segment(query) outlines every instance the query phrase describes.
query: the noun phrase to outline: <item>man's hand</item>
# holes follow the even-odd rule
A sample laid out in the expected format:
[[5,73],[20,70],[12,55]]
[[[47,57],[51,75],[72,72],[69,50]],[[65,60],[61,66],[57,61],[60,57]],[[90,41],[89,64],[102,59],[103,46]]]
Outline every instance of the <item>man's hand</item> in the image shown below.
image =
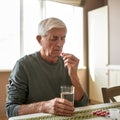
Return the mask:
[[73,55],[72,54],[64,53],[62,54],[63,58],[65,67],[69,68],[68,69],[68,73],[71,78],[73,75],[77,75],[77,70],[79,62],[79,59]]
[[56,98],[48,101],[43,102],[42,107],[42,111],[45,113],[55,114],[56,115],[69,116],[73,115],[74,111],[74,107],[73,103],[65,99],[60,98]]

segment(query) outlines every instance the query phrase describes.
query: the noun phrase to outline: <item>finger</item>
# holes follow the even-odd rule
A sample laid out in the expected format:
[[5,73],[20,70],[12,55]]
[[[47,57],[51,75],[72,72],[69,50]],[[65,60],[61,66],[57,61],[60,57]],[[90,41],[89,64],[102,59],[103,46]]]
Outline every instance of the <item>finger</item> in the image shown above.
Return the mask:
[[63,104],[70,107],[70,108],[74,106],[72,102],[68,100],[63,98],[59,98],[58,101],[59,104]]
[[69,116],[73,114],[74,112],[74,107],[71,106],[71,108],[68,103],[67,105],[64,103],[59,103],[56,108],[55,110],[55,114],[60,115],[64,115]]
[[71,108],[73,109],[66,107],[68,106],[63,105],[59,105],[61,106],[57,107],[55,111],[58,112],[62,112],[60,113],[64,112],[62,113],[72,114],[74,112],[74,108]]
[[77,64],[78,64],[78,62],[74,60],[70,59],[66,59],[65,61],[64,59],[64,63]]
[[74,112],[74,107],[73,103],[65,99],[57,98],[54,99],[49,102],[53,102],[53,104],[50,110],[50,113],[57,114],[55,115],[60,115],[71,116]]
[[74,111],[74,107],[73,103],[65,99],[61,99],[58,105],[58,109],[59,108],[70,111]]
[[69,65],[76,66],[77,67],[79,63],[79,62],[74,61],[69,59],[68,59],[64,60],[64,62],[65,66]]
[[59,107],[58,109],[59,111],[54,114],[58,115],[67,116],[72,116],[74,114],[74,110],[73,112],[68,112],[65,110],[59,110]]
[[64,62],[65,60],[69,60],[67,61],[71,62],[69,61],[74,62],[79,62],[79,59],[73,55],[71,54],[65,54],[63,57]]

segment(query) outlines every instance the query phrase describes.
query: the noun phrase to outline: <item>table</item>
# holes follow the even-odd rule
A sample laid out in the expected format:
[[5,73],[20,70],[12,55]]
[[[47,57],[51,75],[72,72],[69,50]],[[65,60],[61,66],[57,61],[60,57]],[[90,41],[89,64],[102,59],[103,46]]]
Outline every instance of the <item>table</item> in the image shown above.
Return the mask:
[[114,103],[107,103],[101,104],[91,105],[83,107],[79,107],[75,109],[75,111],[74,115],[70,117],[60,116],[52,115],[50,114],[40,113],[25,115],[18,116],[9,118],[9,120],[112,120],[108,117],[103,117],[97,116],[93,114],[93,111],[101,109],[104,110],[108,111],[111,108],[116,108],[120,109],[120,102],[116,102]]

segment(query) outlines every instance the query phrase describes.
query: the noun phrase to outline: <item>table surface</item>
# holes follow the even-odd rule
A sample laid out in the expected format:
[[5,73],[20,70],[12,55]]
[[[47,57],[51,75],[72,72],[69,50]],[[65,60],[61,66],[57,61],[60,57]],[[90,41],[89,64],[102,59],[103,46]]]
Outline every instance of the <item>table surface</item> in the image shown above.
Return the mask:
[[116,108],[120,109],[120,102],[115,102],[117,103],[109,103],[101,104],[91,105],[83,107],[79,107],[75,109],[75,111],[74,115],[70,117],[60,116],[52,115],[50,114],[40,113],[25,115],[18,116],[9,118],[9,120],[112,120],[108,117],[102,117],[94,115],[93,116],[93,111],[100,110],[104,110],[109,111],[110,108]]

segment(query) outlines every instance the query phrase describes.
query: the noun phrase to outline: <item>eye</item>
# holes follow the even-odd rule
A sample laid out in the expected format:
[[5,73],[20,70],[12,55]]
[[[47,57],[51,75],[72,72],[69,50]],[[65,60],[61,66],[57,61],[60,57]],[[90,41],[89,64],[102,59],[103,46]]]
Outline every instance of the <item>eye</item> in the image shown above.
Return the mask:
[[62,37],[56,36],[54,36],[49,39],[52,41],[56,41],[60,39],[62,41],[66,40],[65,39],[65,36],[60,36]]
[[58,39],[58,37],[56,36],[54,36],[50,39],[53,41],[59,40]]
[[65,40],[66,37],[64,36],[65,37],[61,37],[61,40]]

